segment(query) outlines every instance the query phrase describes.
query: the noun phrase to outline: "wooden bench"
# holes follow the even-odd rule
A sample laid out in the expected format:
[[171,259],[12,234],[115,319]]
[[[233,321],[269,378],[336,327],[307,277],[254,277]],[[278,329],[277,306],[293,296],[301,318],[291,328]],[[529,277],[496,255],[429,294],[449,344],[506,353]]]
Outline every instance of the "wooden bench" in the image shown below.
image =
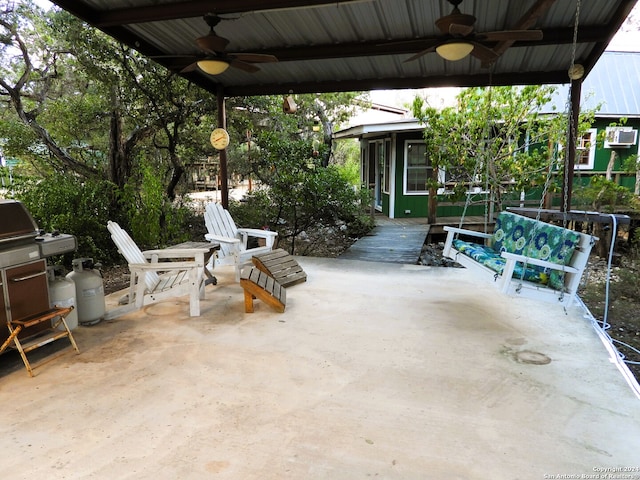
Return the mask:
[[[465,267],[493,278],[502,292],[514,295],[520,295],[558,303],[569,307],[573,302],[592,247],[598,239],[592,236],[509,212],[503,212],[498,215],[493,233],[483,233],[452,227],[444,227],[448,233],[444,248],[443,255],[453,259]],[[460,235],[481,242],[476,243],[458,238]]]
[[273,277],[255,267],[250,267],[243,270],[241,274],[240,283],[244,290],[245,310],[248,313],[254,313],[253,299],[257,298],[273,308],[280,313],[284,313],[286,302],[286,289],[279,284]]
[[306,274],[298,263],[289,253],[282,249],[275,249],[274,251],[252,256],[252,262],[257,268],[275,279],[279,284],[285,288],[299,283],[305,282],[307,278]]

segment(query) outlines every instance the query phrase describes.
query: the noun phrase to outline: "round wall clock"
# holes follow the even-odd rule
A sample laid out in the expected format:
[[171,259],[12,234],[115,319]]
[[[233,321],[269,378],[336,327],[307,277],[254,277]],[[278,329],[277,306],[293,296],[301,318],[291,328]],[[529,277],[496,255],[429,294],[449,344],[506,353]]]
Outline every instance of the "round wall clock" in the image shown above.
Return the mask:
[[223,150],[229,145],[230,139],[228,132],[222,128],[215,128],[212,132],[210,137],[210,141],[213,147],[219,150]]

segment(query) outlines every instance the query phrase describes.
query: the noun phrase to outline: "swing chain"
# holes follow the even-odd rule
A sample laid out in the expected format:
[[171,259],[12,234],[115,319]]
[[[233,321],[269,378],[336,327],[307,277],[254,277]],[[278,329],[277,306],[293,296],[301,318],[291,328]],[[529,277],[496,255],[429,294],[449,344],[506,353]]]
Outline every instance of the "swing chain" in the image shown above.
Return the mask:
[[[537,220],[530,234],[527,246],[527,251],[535,238],[536,232],[540,223],[541,214],[544,207],[545,199],[548,193],[554,168],[553,160],[548,169],[547,174],[535,220]],[[577,0],[576,10],[574,22],[572,50],[571,51],[571,60],[570,67],[574,65],[576,53],[580,11],[581,5],[581,0]],[[572,139],[576,139],[576,131],[571,110],[571,90],[569,89],[565,106],[565,110],[567,113],[569,127],[568,132]],[[567,185],[568,181],[568,173],[565,167],[563,182],[565,183],[563,203],[563,228],[567,229],[568,191]],[[519,281],[523,282],[527,263],[525,259]],[[568,148],[565,153],[565,166],[567,161]],[[575,146],[575,140],[573,144]]]

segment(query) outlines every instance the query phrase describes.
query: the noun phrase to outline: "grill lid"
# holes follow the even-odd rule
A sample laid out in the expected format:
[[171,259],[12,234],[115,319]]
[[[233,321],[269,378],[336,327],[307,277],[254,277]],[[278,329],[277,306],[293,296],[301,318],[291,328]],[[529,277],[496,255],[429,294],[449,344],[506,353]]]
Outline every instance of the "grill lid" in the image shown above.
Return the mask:
[[4,245],[10,242],[33,239],[38,235],[39,231],[36,223],[26,208],[21,202],[14,200],[0,200],[0,245]]

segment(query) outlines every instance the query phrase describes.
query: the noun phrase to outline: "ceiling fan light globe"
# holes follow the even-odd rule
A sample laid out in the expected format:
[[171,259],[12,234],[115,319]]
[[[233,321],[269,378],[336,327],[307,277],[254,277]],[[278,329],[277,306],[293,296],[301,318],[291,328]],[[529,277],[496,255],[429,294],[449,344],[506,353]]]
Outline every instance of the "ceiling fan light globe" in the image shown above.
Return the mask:
[[217,75],[221,74],[227,70],[229,66],[229,63],[225,61],[213,59],[207,59],[205,60],[201,60],[197,62],[198,67],[204,72],[210,75]]
[[436,47],[436,51],[440,56],[446,60],[451,61],[457,61],[462,59],[466,57],[473,51],[474,47],[472,44],[465,42],[452,42],[440,45]]

